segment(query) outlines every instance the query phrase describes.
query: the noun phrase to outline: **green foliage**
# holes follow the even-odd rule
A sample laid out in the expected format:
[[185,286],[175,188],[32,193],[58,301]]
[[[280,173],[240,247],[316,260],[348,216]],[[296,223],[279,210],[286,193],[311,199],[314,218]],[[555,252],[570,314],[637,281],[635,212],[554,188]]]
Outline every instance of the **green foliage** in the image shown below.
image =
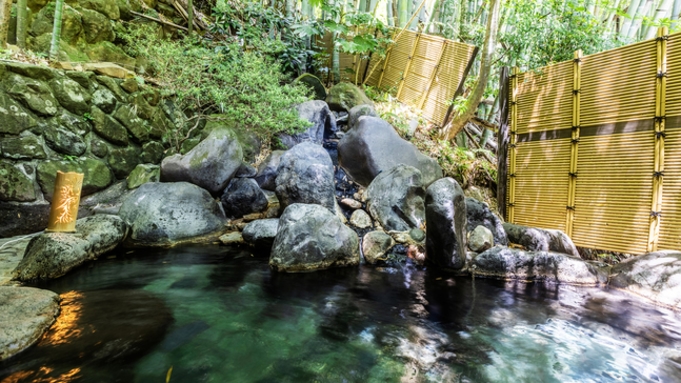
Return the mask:
[[119,36],[126,41],[128,53],[137,57],[145,57],[149,63],[151,71],[163,87],[164,97],[172,96],[182,113],[177,113],[177,131],[166,132],[180,138],[172,141],[178,151],[183,141],[189,137],[193,130],[199,127],[199,122],[205,115],[222,114],[230,123],[266,138],[278,132],[293,132],[306,127],[309,123],[300,119],[292,106],[307,100],[308,89],[298,84],[290,84],[290,79],[284,75],[279,64],[267,56],[254,51],[245,51],[237,44],[216,43],[188,38],[178,41],[159,39],[148,26],[132,28]]

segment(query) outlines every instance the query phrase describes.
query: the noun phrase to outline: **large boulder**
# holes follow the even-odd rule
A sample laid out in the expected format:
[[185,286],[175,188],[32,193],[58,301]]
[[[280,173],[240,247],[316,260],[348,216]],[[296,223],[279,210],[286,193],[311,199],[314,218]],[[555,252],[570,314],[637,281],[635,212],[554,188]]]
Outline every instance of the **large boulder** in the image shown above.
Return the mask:
[[24,281],[38,279],[50,279],[62,276],[72,269],[87,261],[92,260],[113,249],[124,240],[128,232],[128,228],[126,224],[120,217],[111,215],[96,215],[77,220],[75,233],[70,234],[62,233],[44,233],[33,238],[27,247],[24,257],[13,272],[14,279]]
[[266,196],[255,180],[248,178],[235,178],[230,181],[221,198],[221,202],[227,217],[232,218],[239,218],[249,214],[266,210],[268,206],[268,201]]
[[472,262],[471,271],[477,277],[488,277],[506,280],[533,281],[541,282],[574,284],[583,285],[593,285],[604,284],[607,280],[607,272],[579,258],[564,254],[541,251],[531,252],[515,249],[497,246],[478,255]]
[[611,271],[609,279],[610,286],[624,290],[649,300],[657,304],[679,310],[681,309],[681,251],[660,251],[630,258],[614,266]]
[[92,44],[104,41],[114,41],[116,36],[111,22],[109,22],[108,18],[99,12],[88,9],[81,9],[80,12],[82,15],[82,23],[84,32],[84,36],[88,44]]
[[508,223],[504,223],[503,227],[507,234],[509,242],[521,245],[527,250],[532,251],[548,251],[561,253],[571,255],[575,257],[580,257],[577,249],[573,242],[564,232],[557,230],[547,230]]
[[492,233],[494,240],[494,244],[506,246],[508,243],[507,235],[504,229],[503,222],[490,209],[487,205],[473,198],[467,197],[465,199],[467,218],[467,229],[470,233],[478,226],[482,226],[488,229]]
[[466,206],[464,193],[459,184],[453,178],[443,178],[430,185],[426,192],[426,200],[425,204],[427,228],[426,233],[426,252],[428,260],[441,267],[449,269],[460,269],[465,265],[466,253]]
[[283,133],[278,135],[282,145],[288,149],[302,142],[309,141],[321,145],[324,138],[325,132],[335,132],[337,129],[335,119],[328,106],[324,101],[315,100],[311,100],[298,105],[295,107],[298,113],[300,119],[309,121],[312,125],[303,132],[297,133],[291,135]]
[[297,145],[285,153],[281,158],[276,181],[276,187],[275,191],[281,205],[282,209],[294,203],[315,204],[321,205],[333,212],[335,208],[335,198],[334,169],[332,161],[327,151],[320,146],[310,142],[304,142]]
[[436,180],[442,178],[443,173],[441,168],[434,159],[424,155],[411,143],[401,138],[390,124],[380,118],[365,116],[360,119],[356,127],[347,132],[339,142],[338,147],[339,163],[349,176],[363,186],[368,186],[379,173],[384,172],[398,164],[403,164],[413,166],[421,172],[424,185],[427,186]]
[[53,323],[59,312],[59,296],[52,291],[29,287],[0,286],[0,324],[0,361],[10,358],[28,348],[39,340],[43,334]]
[[279,218],[271,218],[269,219],[261,219],[250,222],[244,228],[242,232],[242,237],[245,242],[254,246],[257,248],[271,249],[279,227]]
[[276,271],[287,272],[301,272],[327,269],[331,267],[349,266],[358,265],[360,260],[359,249],[359,240],[356,233],[351,229],[347,227],[329,210],[321,206],[295,203],[287,207],[280,218],[278,231],[274,241],[269,261],[270,267]]
[[241,165],[242,161],[242,147],[230,129],[215,129],[200,143],[184,155],[178,154],[165,158],[161,164],[161,179],[166,182],[175,182],[186,181],[204,188],[214,195],[220,195]]
[[360,117],[364,116],[379,117],[378,113],[376,111],[372,105],[365,104],[361,104],[354,107],[349,111],[348,115],[347,130],[354,128],[359,122]]
[[198,237],[211,236],[220,233],[226,221],[218,202],[215,201],[207,191],[195,185],[186,182],[166,183],[149,182],[142,185],[126,197],[120,209],[119,214],[131,227],[130,241],[134,244],[141,245],[172,245],[176,243]]
[[331,110],[338,111],[348,111],[357,105],[366,104],[373,106],[373,103],[360,88],[350,83],[343,82],[335,85],[329,89],[326,99],[326,102]]
[[420,171],[412,166],[400,164],[387,171],[381,173],[373,180],[366,191],[366,201],[368,210],[371,216],[380,223],[383,228],[388,231],[408,231],[413,228],[418,228],[426,221],[424,201],[425,192]]
[[276,150],[271,152],[267,158],[258,166],[257,173],[254,178],[262,189],[273,191],[276,189],[276,180],[278,173],[278,168],[282,157],[285,151],[281,150]]

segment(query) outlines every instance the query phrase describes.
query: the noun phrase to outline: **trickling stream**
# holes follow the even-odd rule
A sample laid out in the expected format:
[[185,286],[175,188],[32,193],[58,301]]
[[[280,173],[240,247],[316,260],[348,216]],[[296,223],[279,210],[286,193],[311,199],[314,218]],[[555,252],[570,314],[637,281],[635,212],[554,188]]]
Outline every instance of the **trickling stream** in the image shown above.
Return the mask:
[[279,274],[269,271],[266,258],[252,257],[250,252],[215,246],[126,252],[89,264],[57,280],[39,284],[63,295],[62,315],[38,346],[0,366],[0,382],[165,382],[170,370],[170,382],[634,382],[681,382],[681,314],[628,300],[624,295],[592,288],[515,284],[487,280],[453,277],[408,265],[398,268],[360,267],[301,274]]

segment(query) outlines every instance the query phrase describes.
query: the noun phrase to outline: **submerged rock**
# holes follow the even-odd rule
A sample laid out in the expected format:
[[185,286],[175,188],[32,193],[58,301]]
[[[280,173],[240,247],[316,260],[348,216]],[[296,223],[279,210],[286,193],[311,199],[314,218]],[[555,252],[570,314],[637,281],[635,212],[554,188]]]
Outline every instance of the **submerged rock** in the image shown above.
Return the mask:
[[13,272],[14,279],[24,281],[36,279],[50,279],[62,276],[72,269],[113,249],[124,240],[128,232],[128,228],[126,224],[120,217],[111,215],[96,215],[78,220],[76,224],[76,233],[44,233],[33,238],[27,247],[24,257]]
[[657,304],[673,308],[677,310],[681,309],[681,251],[661,251],[630,258],[614,266],[611,271],[609,279],[610,286],[616,287],[647,299]]
[[579,258],[564,254],[541,251],[532,252],[498,246],[480,254],[473,260],[471,270],[475,276],[488,277],[507,280],[531,281],[555,283],[562,283],[584,285],[596,285],[605,283],[607,279],[606,272],[591,264]]
[[129,240],[136,245],[172,245],[178,242],[198,237],[207,236],[219,233],[223,228],[226,219],[219,205],[207,191],[197,186],[186,182],[168,183],[160,183],[150,182],[142,185],[127,196],[120,209],[119,214],[131,227],[131,234]]
[[360,119],[356,127],[347,132],[338,144],[338,153],[340,165],[355,182],[367,187],[379,173],[387,171],[399,164],[405,164],[416,168],[421,172],[423,183],[426,187],[436,180],[442,177],[443,172],[437,161],[419,152],[413,144],[401,138],[389,123],[379,118],[366,116]]
[[407,231],[412,228],[419,227],[425,222],[424,196],[425,192],[419,170],[411,166],[400,164],[378,175],[371,183],[366,191],[368,211],[373,218],[378,221],[386,231]]
[[332,161],[327,151],[320,146],[310,142],[304,142],[297,145],[285,153],[281,158],[276,181],[276,194],[283,209],[294,203],[315,204],[322,205],[331,211],[335,210],[335,198],[334,169]]
[[571,255],[575,257],[580,257],[577,249],[573,242],[564,232],[557,230],[547,230],[508,223],[504,223],[503,226],[508,236],[510,242],[524,246],[528,251],[548,251],[561,253]]
[[488,229],[492,233],[495,245],[508,245],[508,240],[507,235],[504,229],[503,222],[490,209],[486,204],[474,198],[466,197],[465,201],[466,205],[467,223],[467,229],[470,233],[478,226],[482,226]]
[[331,267],[350,266],[359,264],[359,240],[356,233],[351,229],[347,227],[329,210],[319,205],[301,204],[297,203],[287,206],[279,220],[279,228],[273,245],[269,263],[272,270],[284,272],[301,272],[327,269]]
[[312,125],[303,132],[297,133],[291,135],[282,133],[278,135],[282,145],[289,149],[302,142],[309,141],[321,145],[323,141],[325,132],[334,133],[337,129],[335,119],[328,106],[324,101],[315,100],[311,100],[298,105],[295,107],[298,112],[299,118],[305,120],[309,121]]
[[38,341],[46,330],[51,326],[59,312],[59,298],[57,294],[51,291],[30,287],[0,286],[0,324],[0,361],[7,359],[23,351]]
[[271,248],[277,233],[279,225],[279,218],[271,218],[269,219],[261,219],[253,221],[247,224],[242,231],[242,235],[245,242],[259,248],[265,248],[269,250]]
[[466,251],[466,206],[463,191],[458,183],[453,178],[443,178],[430,185],[426,192],[426,200],[425,204],[427,225],[426,236],[426,252],[428,260],[443,268],[460,269],[465,265]]
[[161,166],[161,179],[165,182],[176,182],[185,181],[199,186],[207,190],[214,195],[220,195],[241,165],[242,161],[242,149],[239,141],[229,129],[214,129],[206,138],[184,155],[178,154],[163,159]]

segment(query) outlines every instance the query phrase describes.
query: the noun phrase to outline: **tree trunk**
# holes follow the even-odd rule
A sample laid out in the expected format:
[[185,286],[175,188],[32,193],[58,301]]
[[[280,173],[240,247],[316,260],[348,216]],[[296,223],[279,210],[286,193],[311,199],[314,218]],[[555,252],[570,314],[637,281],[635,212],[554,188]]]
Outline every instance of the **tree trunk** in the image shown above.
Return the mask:
[[188,30],[188,35],[190,35],[193,33],[194,13],[193,4],[193,0],[187,0],[187,10]]
[[412,0],[397,0],[398,12],[397,17],[398,21],[397,25],[401,28],[405,27],[406,23],[407,22],[409,17],[408,13],[408,9],[409,3]]
[[647,15],[653,1],[654,0],[644,0],[639,6],[636,12],[638,18],[635,18],[628,32],[628,37],[632,39],[637,39],[638,33],[640,31],[642,24],[642,18]]
[[7,43],[9,27],[11,15],[12,0],[0,0],[0,48],[4,48]]
[[671,23],[673,28],[677,22],[675,21],[679,19],[679,15],[681,12],[681,0],[674,0],[671,19],[675,22]]
[[393,4],[393,0],[387,0],[386,3],[386,13],[387,25],[390,26],[394,26]]
[[[655,11],[655,14],[653,18],[653,22],[659,21],[659,20],[668,16],[671,11],[672,0],[662,0],[658,7]],[[645,37],[646,40],[656,37],[657,31],[657,27],[649,26]]]
[[53,29],[51,44],[50,45],[49,58],[53,61],[58,59],[62,25],[62,16],[64,0],[56,0]]
[[496,46],[500,8],[500,0],[490,0],[488,4],[489,8],[485,39],[483,45],[478,78],[473,90],[466,100],[465,107],[463,112],[455,115],[450,122],[443,127],[442,136],[449,140],[456,136],[474,114],[487,86],[488,78],[491,70],[494,52]]
[[28,21],[27,18],[27,0],[18,0],[17,3],[17,29],[16,27],[17,44],[19,48],[24,49],[26,44],[27,26]]
[[638,9],[641,0],[631,0],[627,12],[627,16],[624,20],[620,33],[620,37],[627,37],[632,26],[634,19],[636,16],[636,12]]

